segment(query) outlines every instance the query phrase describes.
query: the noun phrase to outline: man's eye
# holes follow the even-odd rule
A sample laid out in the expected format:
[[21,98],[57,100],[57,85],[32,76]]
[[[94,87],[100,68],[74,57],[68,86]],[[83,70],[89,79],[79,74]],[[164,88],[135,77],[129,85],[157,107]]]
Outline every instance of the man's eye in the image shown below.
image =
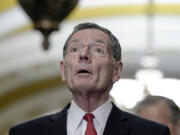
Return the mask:
[[78,52],[79,48],[76,47],[72,47],[74,48],[71,48],[70,52],[73,53],[74,53]]
[[95,47],[97,48],[94,48],[94,53],[100,54],[101,55],[105,53],[104,49],[99,47]]

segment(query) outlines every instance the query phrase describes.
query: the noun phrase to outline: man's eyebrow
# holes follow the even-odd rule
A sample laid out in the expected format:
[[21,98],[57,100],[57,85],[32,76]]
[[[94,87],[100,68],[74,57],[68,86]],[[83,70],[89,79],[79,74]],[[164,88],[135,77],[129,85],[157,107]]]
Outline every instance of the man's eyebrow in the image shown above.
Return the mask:
[[68,44],[75,43],[81,41],[78,39],[72,39],[74,40],[70,40],[68,43]]
[[[104,40],[100,39],[96,39],[94,40],[96,43],[100,43],[106,45],[106,42]],[[75,43],[80,42],[80,39],[77,38],[77,39],[70,40],[68,43],[68,45],[72,43]]]
[[99,39],[95,39],[95,40],[97,43],[101,43],[106,45],[106,42],[103,40]]

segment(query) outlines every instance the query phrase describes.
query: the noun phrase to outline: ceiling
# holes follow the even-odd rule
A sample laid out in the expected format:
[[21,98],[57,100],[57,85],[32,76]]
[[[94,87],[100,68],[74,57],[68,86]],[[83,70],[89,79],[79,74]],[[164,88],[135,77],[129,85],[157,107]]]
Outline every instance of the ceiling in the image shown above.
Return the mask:
[[[163,72],[165,78],[173,78],[180,79],[180,37],[180,2],[177,0],[154,0],[153,15],[151,18],[147,14],[149,5],[148,4],[148,0],[137,0],[136,2],[132,0],[104,0],[100,2],[89,0],[81,0],[75,10],[60,24],[59,28],[60,30],[53,33],[50,38],[51,47],[48,51],[44,51],[41,45],[43,38],[40,32],[33,29],[33,25],[30,19],[21,8],[18,4],[16,0],[1,0],[0,3],[0,81],[0,116],[4,116],[0,118],[0,119],[4,124],[0,123],[0,134],[4,135],[7,133],[7,129],[14,124],[43,114],[62,107],[66,103],[70,100],[70,94],[65,86],[60,80],[59,67],[59,62],[62,58],[62,47],[67,37],[71,32],[74,26],[79,23],[88,21],[95,22],[110,29],[118,38],[121,44],[124,67],[123,71],[122,78],[135,78],[135,74],[142,66],[141,62],[143,57],[147,52],[147,48],[153,49],[153,55],[156,56],[157,63],[155,67]],[[17,115],[18,119],[14,119]]]

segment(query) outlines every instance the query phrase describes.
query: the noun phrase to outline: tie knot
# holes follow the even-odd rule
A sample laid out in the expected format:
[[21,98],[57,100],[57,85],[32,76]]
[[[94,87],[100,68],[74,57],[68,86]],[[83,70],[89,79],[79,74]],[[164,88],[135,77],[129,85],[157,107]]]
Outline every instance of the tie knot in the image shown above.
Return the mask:
[[91,113],[86,113],[83,118],[88,122],[92,122],[93,121],[94,115]]

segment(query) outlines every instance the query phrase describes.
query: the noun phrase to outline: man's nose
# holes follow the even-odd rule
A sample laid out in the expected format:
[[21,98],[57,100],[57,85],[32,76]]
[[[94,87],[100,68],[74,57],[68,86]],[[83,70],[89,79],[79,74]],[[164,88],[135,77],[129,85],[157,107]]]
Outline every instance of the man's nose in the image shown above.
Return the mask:
[[79,56],[79,60],[82,61],[90,62],[90,51],[89,47],[84,47],[81,51]]

